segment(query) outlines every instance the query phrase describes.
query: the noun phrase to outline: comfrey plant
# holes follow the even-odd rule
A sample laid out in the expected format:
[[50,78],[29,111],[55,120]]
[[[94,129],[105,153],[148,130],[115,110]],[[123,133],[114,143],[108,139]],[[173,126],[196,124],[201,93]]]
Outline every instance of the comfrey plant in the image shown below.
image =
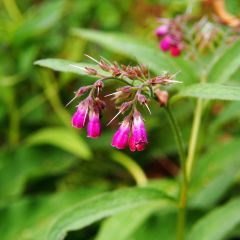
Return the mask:
[[[86,95],[86,97],[77,105],[77,109],[72,118],[72,126],[76,128],[84,128],[87,122],[87,136],[90,138],[98,138],[101,134],[101,126],[100,119],[103,111],[106,107],[105,102],[99,98],[99,93],[103,90],[105,81],[109,79],[119,80],[125,83],[126,85],[120,88],[116,89],[116,92],[107,95],[104,97],[112,96],[119,110],[115,117],[108,123],[108,125],[116,119],[121,114],[126,114],[119,128],[112,138],[112,146],[118,149],[124,149],[128,144],[130,151],[140,151],[144,150],[145,146],[148,142],[146,130],[144,125],[144,121],[142,116],[138,109],[138,105],[145,106],[151,114],[148,104],[151,98],[154,98],[154,95],[161,96],[159,95],[165,96],[160,101],[161,105],[167,105],[167,97],[164,91],[159,94],[159,87],[166,84],[179,83],[179,81],[174,80],[175,75],[171,75],[167,73],[151,78],[149,70],[145,65],[130,66],[120,65],[117,62],[111,63],[103,59],[99,61],[89,57],[96,62],[100,68],[108,74],[106,76],[99,73],[96,69],[87,67],[82,69],[89,75],[93,75],[99,78],[93,85],[84,86],[77,90],[74,97],[67,105],[77,98]],[[75,65],[71,65],[74,67],[79,67]],[[120,101],[120,106],[117,105]]]

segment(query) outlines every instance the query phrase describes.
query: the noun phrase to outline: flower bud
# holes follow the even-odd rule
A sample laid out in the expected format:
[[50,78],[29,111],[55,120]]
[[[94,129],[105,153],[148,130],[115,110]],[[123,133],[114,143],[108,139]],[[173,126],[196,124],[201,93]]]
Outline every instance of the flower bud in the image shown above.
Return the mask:
[[163,25],[159,27],[155,30],[155,35],[158,37],[162,37],[168,33],[169,26],[167,25]]
[[97,73],[98,72],[94,69],[93,68],[85,67],[85,72],[89,75],[96,75]]
[[146,104],[147,104],[148,100],[145,95],[141,94],[138,94],[137,97],[137,99],[141,105]]
[[126,102],[122,103],[122,105],[120,106],[120,110],[118,110],[122,113],[123,113],[129,109],[132,104],[132,102]]
[[99,67],[103,70],[105,71],[109,71],[111,69],[109,65],[108,65],[102,58],[99,63]]
[[84,93],[88,92],[91,88],[91,86],[85,86],[81,87],[76,91],[75,96],[78,97],[82,96]]
[[101,89],[104,87],[104,84],[102,80],[98,80],[94,83],[94,87]]
[[117,77],[121,75],[122,74],[121,70],[116,63],[111,67],[112,75],[113,77]]
[[155,92],[156,97],[157,95],[158,101],[161,107],[163,107],[167,106],[168,102],[169,95],[167,91],[162,91],[159,89],[158,88]]

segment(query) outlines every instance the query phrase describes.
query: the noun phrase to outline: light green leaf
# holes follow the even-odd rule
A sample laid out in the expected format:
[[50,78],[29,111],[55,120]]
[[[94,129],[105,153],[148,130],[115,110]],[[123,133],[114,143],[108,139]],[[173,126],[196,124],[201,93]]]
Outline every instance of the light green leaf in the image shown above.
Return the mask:
[[57,220],[52,226],[49,233],[48,240],[58,240],[63,239],[68,231],[80,229],[106,217],[114,215],[127,210],[142,206],[148,206],[153,203],[156,204],[157,201],[170,199],[166,195],[159,191],[153,189],[141,188],[133,188],[131,189],[124,189],[108,193],[103,194],[82,203],[66,211]]
[[[38,60],[34,62],[35,65],[39,65],[40,66],[49,68],[56,71],[67,72],[74,73],[82,75],[86,75],[86,72],[84,71],[84,67],[88,67],[96,69],[100,74],[107,73],[102,70],[95,64],[83,63],[77,63],[72,61],[61,59],[41,59],[43,60]],[[78,67],[73,67],[76,66]],[[73,65],[75,66],[72,66]]]
[[206,99],[211,99],[230,100],[235,100],[239,101],[240,99],[240,86],[232,86],[219,84],[211,83],[206,83],[202,84],[195,84],[188,87],[184,89],[180,92],[178,96],[188,97],[192,97]]
[[239,69],[240,65],[240,54],[239,56],[240,48],[240,42],[238,39],[238,41],[234,43],[231,47],[226,49],[223,53],[221,57],[217,59],[217,60],[211,68],[208,75],[208,81],[213,82],[224,82],[228,81],[232,74]]
[[86,143],[75,132],[69,129],[65,128],[46,128],[42,130],[40,130],[32,135],[26,139],[26,142],[30,145],[36,145],[49,144],[58,147],[79,157],[83,159],[88,160],[91,158],[91,152]]
[[234,183],[240,174],[240,163],[239,159],[240,153],[240,139],[235,139],[228,143],[217,144],[213,147],[197,161],[193,173],[190,190],[190,205],[196,207],[210,207],[214,205]]
[[208,214],[206,215],[197,222],[193,227],[187,239],[190,240],[220,240],[224,238],[231,230],[240,223],[240,217],[239,210],[240,202],[240,198],[237,198],[220,207],[215,209]]
[[193,66],[182,58],[173,58],[165,53],[163,53],[158,49],[157,44],[149,43],[149,39],[141,40],[125,34],[113,33],[106,33],[99,31],[83,29],[73,29],[73,34],[101,45],[106,48],[124,55],[130,58],[138,61],[148,66],[153,71],[157,74],[161,74],[163,70],[164,71],[169,71],[172,73],[181,72],[177,75],[179,79],[187,82],[192,82],[196,81],[196,77]]

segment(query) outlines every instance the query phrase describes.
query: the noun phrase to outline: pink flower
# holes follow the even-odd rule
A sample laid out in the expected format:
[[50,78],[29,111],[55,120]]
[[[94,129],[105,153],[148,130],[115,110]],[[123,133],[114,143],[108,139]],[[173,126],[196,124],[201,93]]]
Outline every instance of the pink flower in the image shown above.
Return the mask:
[[140,151],[144,150],[145,145],[148,143],[146,130],[144,124],[143,120],[139,112],[135,109],[133,117],[132,134],[129,140],[129,147],[131,151],[136,151],[134,150]]
[[169,36],[167,36],[163,38],[160,42],[160,47],[162,51],[168,51],[170,49],[172,42],[172,38]]
[[181,53],[181,49],[177,46],[172,46],[170,49],[171,55],[172,57],[176,57],[180,55]]
[[162,37],[166,34],[167,34],[169,28],[168,25],[163,25],[159,27],[155,30],[155,32],[156,36],[161,37]]
[[96,138],[100,136],[101,132],[101,126],[99,112],[98,108],[94,107],[96,108],[91,109],[89,115],[89,120],[87,128],[88,136],[90,138]]
[[117,131],[114,135],[112,141],[112,146],[117,148],[119,149],[123,149],[127,146],[128,142],[128,137],[130,130],[130,125],[129,118],[125,118]]
[[87,118],[89,103],[89,99],[86,99],[81,102],[80,103],[78,106],[77,110],[74,114],[72,118],[72,126],[76,128],[84,128]]

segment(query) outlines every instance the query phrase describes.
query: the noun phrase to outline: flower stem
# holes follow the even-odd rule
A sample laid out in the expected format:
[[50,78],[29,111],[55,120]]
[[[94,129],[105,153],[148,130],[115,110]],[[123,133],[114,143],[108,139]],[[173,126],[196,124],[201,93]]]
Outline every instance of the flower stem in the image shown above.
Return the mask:
[[192,170],[194,163],[196,148],[197,144],[197,140],[200,127],[201,119],[203,108],[203,101],[202,99],[198,99],[194,115],[193,123],[190,140],[189,144],[189,148],[187,157],[186,162],[186,168],[187,180],[189,181],[191,176]]
[[177,144],[180,158],[181,162],[182,174],[180,184],[180,189],[179,208],[178,212],[177,231],[177,240],[184,240],[185,230],[186,211],[187,197],[188,185],[186,169],[186,164],[183,140],[181,134],[179,127],[173,115],[169,106],[165,107],[165,111],[167,115]]

